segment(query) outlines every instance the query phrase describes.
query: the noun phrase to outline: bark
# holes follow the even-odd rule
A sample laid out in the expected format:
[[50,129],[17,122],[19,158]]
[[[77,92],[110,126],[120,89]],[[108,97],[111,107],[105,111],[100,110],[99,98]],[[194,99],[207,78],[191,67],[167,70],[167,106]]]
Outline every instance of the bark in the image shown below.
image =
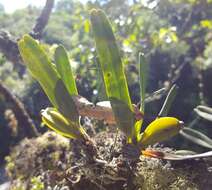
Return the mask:
[[[1,30],[3,31],[0,31],[0,50],[6,58],[8,60],[15,64],[19,64],[20,66],[21,60],[20,55],[18,50],[17,41],[14,37],[11,36],[9,32],[5,31]],[[24,67],[23,64],[22,67]]]
[[[111,125],[115,125],[117,124],[113,113],[112,108],[109,101],[98,102],[95,106],[92,102],[90,102],[85,98],[79,95],[76,96],[72,96],[73,99],[75,103],[80,116],[84,116],[93,118],[95,119],[104,121],[106,124]],[[142,112],[140,112],[139,108],[135,105],[133,103],[134,113],[135,119],[138,120],[142,119],[144,117]]]
[[32,31],[30,34],[30,35],[36,39],[40,39],[42,36],[44,29],[47,24],[52,10],[54,5],[54,0],[47,0],[45,5],[40,15],[37,19]]
[[34,124],[24,107],[24,106],[20,100],[15,96],[0,82],[0,93],[3,97],[6,102],[10,105],[11,105],[11,109],[12,109],[18,122],[19,129],[18,133],[18,137],[20,138],[27,137],[33,137],[38,136],[38,132]]
[[[5,100],[11,104],[16,117],[19,123],[21,133],[21,137],[26,137],[24,136],[31,137],[39,135],[30,117],[24,108],[24,106],[19,99],[12,94],[0,81],[0,93],[5,99]],[[0,33],[0,50],[6,58],[8,60],[14,64],[14,67],[18,72],[21,77],[25,72],[25,67],[22,63],[22,60],[19,52],[17,43],[18,39],[10,35],[10,33],[6,31],[1,30]],[[46,3],[40,15],[37,19],[35,24],[31,32],[30,31],[30,35],[36,39],[40,39],[42,36],[44,29],[48,22],[53,6],[55,1],[53,0],[46,0]]]

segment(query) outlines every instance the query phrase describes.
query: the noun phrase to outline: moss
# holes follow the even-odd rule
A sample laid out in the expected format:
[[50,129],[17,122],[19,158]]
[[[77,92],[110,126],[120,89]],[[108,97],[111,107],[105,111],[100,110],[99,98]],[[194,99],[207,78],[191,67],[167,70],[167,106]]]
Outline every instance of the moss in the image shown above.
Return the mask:
[[[114,143],[115,133],[103,132],[96,135],[94,139],[97,144],[100,157],[109,163],[108,165],[103,165],[99,163],[91,163],[87,164],[85,161],[86,156],[77,148],[78,152],[77,156],[73,151],[74,143],[70,143],[67,139],[55,134],[54,132],[49,132],[39,137],[32,139],[25,139],[17,146],[12,151],[10,157],[7,157],[7,171],[12,182],[12,190],[38,190],[47,189],[47,187],[53,188],[56,186],[61,188],[66,186],[67,187],[78,190],[85,189],[92,189],[92,190],[104,188],[113,190],[118,189],[122,190],[127,189],[154,190],[159,189],[163,190],[167,189],[180,190],[209,190],[212,185],[212,176],[208,169],[208,162],[200,160],[173,162],[162,161],[158,159],[148,158],[141,156],[138,163],[129,167],[128,163],[122,162],[123,158],[121,151],[123,143],[123,136],[118,134],[117,145],[114,147],[112,160],[111,157],[110,148]],[[166,152],[166,147],[162,149]]]
[[[18,187],[19,183],[23,182],[22,186],[24,186],[25,182],[28,183],[28,187],[33,182],[35,182],[34,177],[38,177],[40,174],[44,175],[50,171],[55,172],[61,171],[62,172],[66,164],[68,167],[69,160],[69,156],[68,152],[70,152],[69,147],[69,142],[67,139],[60,136],[54,133],[49,132],[37,138],[31,139],[25,139],[17,146],[13,149],[10,155],[6,159],[7,164],[6,169],[8,175],[13,182]],[[32,179],[32,181],[29,180]]]
[[31,184],[31,190],[44,190],[44,184],[41,180],[39,175],[38,177],[35,177],[31,178],[30,182]]
[[5,157],[5,159],[7,163],[6,170],[7,168],[7,173],[11,178],[12,174],[12,170],[13,172],[15,168],[15,163],[13,162],[11,157],[10,156],[6,156],[8,157]]
[[190,176],[190,172],[194,172],[196,175],[196,172],[194,168],[191,170],[184,170],[184,172],[182,168],[177,168],[179,167],[173,168],[170,163],[170,165],[166,163],[166,164],[157,159],[151,158],[142,158],[140,163],[138,164],[137,169],[138,170],[136,174],[135,183],[136,183],[144,190],[153,189],[151,190],[162,189],[194,189],[192,190],[198,189],[198,185],[194,182],[194,180],[193,176]]
[[10,190],[26,190],[27,189],[26,184],[22,181],[18,179],[16,180],[12,183],[12,184],[10,188]]

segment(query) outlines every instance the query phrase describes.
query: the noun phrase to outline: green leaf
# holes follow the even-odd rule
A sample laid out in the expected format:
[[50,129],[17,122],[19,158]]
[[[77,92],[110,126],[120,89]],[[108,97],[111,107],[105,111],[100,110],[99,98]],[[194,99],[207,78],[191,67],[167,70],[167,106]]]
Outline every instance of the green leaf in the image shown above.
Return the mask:
[[175,154],[180,155],[193,155],[198,154],[196,152],[189,150],[177,150],[176,149]]
[[79,123],[79,117],[78,112],[74,103],[70,95],[53,64],[50,61],[48,57],[38,42],[28,35],[25,35],[19,42],[18,44],[21,55],[27,67],[32,75],[40,84],[49,98],[54,107],[61,112],[64,116],[68,118],[73,122]]
[[142,155],[149,157],[157,158],[165,160],[173,160],[178,161],[192,159],[196,159],[203,158],[212,157],[212,151],[210,151],[203,153],[199,154],[195,154],[191,153],[192,154],[181,155],[173,153],[169,153],[155,150],[147,150],[149,149],[142,151]]
[[120,55],[112,29],[110,24],[105,14],[100,10],[93,10],[91,13],[91,21],[95,39],[96,43],[96,46],[102,71],[103,71],[104,76],[104,80],[106,84],[106,90],[108,97],[113,97],[121,100],[125,102],[129,107],[132,111],[132,106],[128,90],[128,88],[123,66]]
[[145,101],[146,91],[146,87],[148,72],[148,65],[144,56],[142,53],[139,53],[139,70],[140,86],[140,95],[141,101],[140,99],[141,105],[140,111],[141,110],[143,113],[145,109]]
[[128,134],[132,131],[128,131],[130,130],[130,126],[133,126],[134,124],[134,119],[132,121],[132,118],[134,118],[134,114],[129,108],[129,106],[122,101],[118,100],[120,99],[112,98],[113,97],[109,98],[111,105],[113,105],[112,108],[116,119],[117,118],[121,118],[116,121],[118,125],[122,127],[122,131],[126,134]]
[[[96,44],[96,47],[103,76],[104,81],[107,95],[110,100],[115,99],[115,101],[111,101],[111,105],[115,116],[116,121],[119,125],[119,128],[126,133],[127,136],[130,137],[133,135],[133,127],[134,123],[133,108],[129,94],[128,89],[126,78],[124,73],[124,69],[114,35],[109,21],[103,11],[99,10],[91,10],[91,23]],[[122,111],[123,107],[129,108],[125,111],[125,115],[118,114]],[[123,118],[124,119],[126,121],[122,122]],[[128,120],[125,119],[127,115]]]
[[[142,53],[139,53],[139,73],[140,95],[140,101],[141,105],[140,107],[140,111],[144,113],[145,109],[145,104],[146,88],[148,72],[148,65],[144,56]],[[134,126],[135,130],[135,134],[137,141],[138,142],[139,142],[141,138],[141,134],[140,133],[143,121],[143,119],[138,121],[137,121]]]
[[70,119],[70,121],[77,123],[79,122],[79,116],[77,108],[73,99],[69,94],[62,80],[61,79],[57,81],[55,88],[55,97],[58,105],[58,109],[65,117]]
[[77,89],[74,77],[72,71],[68,56],[66,51],[64,47],[62,46],[58,46],[55,51],[55,62],[57,70],[60,76],[68,91],[70,95],[78,95]]
[[89,19],[86,19],[84,23],[84,31],[87,33],[89,33],[90,29],[90,26]]
[[209,121],[212,121],[212,108],[205,106],[199,105],[201,106],[196,106],[198,107],[193,110],[201,117]]
[[145,96],[145,103],[148,103],[154,100],[160,99],[163,95],[164,96],[167,91],[167,89],[166,88],[162,88],[158,90],[153,92],[154,93],[149,94],[146,98]]
[[196,130],[189,128],[185,127],[187,128],[182,129],[180,132],[181,135],[185,138],[189,140],[194,143],[204,147],[212,149],[212,139],[211,139],[202,133]]
[[59,79],[58,73],[57,72],[51,63],[49,59],[43,49],[39,44],[38,42],[28,35],[25,35],[18,43],[19,50],[22,57],[25,63],[31,74],[40,84],[48,97],[53,105],[58,109],[58,105],[55,99],[54,91],[56,83]]
[[138,143],[140,141],[142,136],[141,132],[141,128],[143,123],[143,118],[142,120],[136,121],[135,125],[134,126],[135,130],[136,140]]
[[178,88],[176,85],[173,85],[170,90],[167,96],[161,109],[158,115],[158,117],[163,117],[167,116],[168,113],[171,107],[171,105],[172,105],[175,98],[177,94]]
[[211,108],[207,106],[206,106],[201,105],[197,106],[197,109],[201,111],[205,112],[209,114],[212,114],[212,108]]

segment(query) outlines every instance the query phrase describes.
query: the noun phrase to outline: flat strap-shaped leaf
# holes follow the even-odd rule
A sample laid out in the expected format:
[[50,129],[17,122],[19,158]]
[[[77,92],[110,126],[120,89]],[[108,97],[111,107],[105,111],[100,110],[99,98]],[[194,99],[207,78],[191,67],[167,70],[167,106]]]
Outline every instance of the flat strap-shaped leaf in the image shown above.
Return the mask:
[[111,25],[109,21],[103,11],[99,10],[91,10],[91,23],[96,44],[96,47],[101,68],[102,72],[107,95],[110,101],[118,126],[128,137],[132,136],[134,123],[133,120],[133,114],[130,112],[133,112],[133,108],[129,94],[126,78],[124,72],[124,68],[121,59],[120,55],[112,29]]
[[56,84],[55,89],[55,95],[56,101],[59,107],[58,108],[59,112],[60,112],[67,118],[71,118],[69,119],[73,122],[79,122],[79,116],[78,112],[77,107],[73,99],[68,92],[62,80],[60,79],[59,79]]
[[54,91],[55,85],[59,77],[56,70],[55,69],[49,59],[45,52],[41,46],[38,42],[28,35],[25,35],[18,43],[19,50],[22,57],[28,69],[32,75],[40,84],[53,105],[57,108],[58,106],[55,100]]
[[75,80],[73,75],[71,67],[67,53],[64,47],[60,45],[60,46],[57,47],[55,51],[55,62],[57,70],[68,91],[70,95],[77,95],[78,93]]
[[203,111],[207,113],[212,114],[212,108],[207,106],[200,105],[196,107],[198,108],[197,109],[201,111]]
[[146,87],[147,83],[148,69],[149,71],[148,65],[144,56],[142,53],[139,53],[139,76],[140,82],[139,80],[140,88],[140,96],[141,100],[140,101],[141,105],[140,109],[143,113],[145,110],[145,103]]
[[126,103],[116,98],[112,97],[108,100],[110,100],[112,107],[112,108],[115,118],[120,118],[116,120],[118,121],[117,122],[118,126],[121,126],[121,130],[126,134],[131,134],[132,128],[134,124],[135,121],[134,116],[134,112],[131,111]]
[[184,128],[180,131],[180,134],[185,138],[191,141],[192,142],[204,147],[212,149],[212,139],[211,139],[204,134],[196,130],[186,127]]
[[110,23],[103,11],[99,10],[93,10],[91,13],[91,22],[95,39],[96,43],[96,46],[102,71],[103,71],[104,79],[106,86],[106,91],[108,96],[111,97],[115,97],[119,99],[124,101],[129,107],[132,111],[132,106],[128,90],[126,78],[124,73],[124,69],[122,63],[119,51],[116,42]]
[[201,117],[209,121],[212,121],[212,108],[205,106],[196,106],[198,107],[193,110]]
[[144,150],[143,152],[142,150],[142,155],[145,156],[149,157],[162,159],[167,160],[179,161],[191,159],[195,159],[211,157],[212,155],[212,151],[205,152],[205,153],[186,155],[181,155],[172,153],[168,153],[160,151],[150,150]]
[[170,109],[174,101],[178,91],[178,86],[174,84],[169,91],[169,92],[160,111],[158,115],[158,117],[163,117],[167,116]]
[[79,117],[77,109],[75,104],[59,75],[55,67],[51,62],[45,52],[41,46],[38,42],[28,35],[26,35],[20,40],[18,44],[21,55],[22,56],[27,67],[32,75],[40,84],[49,98],[54,107],[58,109],[65,117],[70,119],[73,122],[78,122]]

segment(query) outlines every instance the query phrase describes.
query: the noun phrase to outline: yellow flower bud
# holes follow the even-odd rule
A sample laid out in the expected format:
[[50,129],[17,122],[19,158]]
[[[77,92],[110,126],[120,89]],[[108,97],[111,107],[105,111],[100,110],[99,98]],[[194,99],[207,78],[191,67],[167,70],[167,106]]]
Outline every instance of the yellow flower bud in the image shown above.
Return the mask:
[[43,123],[47,125],[50,128],[60,134],[66,137],[71,138],[82,138],[82,129],[77,123],[71,122],[71,121],[67,119],[54,108],[48,108],[46,109],[41,111],[42,119]]

